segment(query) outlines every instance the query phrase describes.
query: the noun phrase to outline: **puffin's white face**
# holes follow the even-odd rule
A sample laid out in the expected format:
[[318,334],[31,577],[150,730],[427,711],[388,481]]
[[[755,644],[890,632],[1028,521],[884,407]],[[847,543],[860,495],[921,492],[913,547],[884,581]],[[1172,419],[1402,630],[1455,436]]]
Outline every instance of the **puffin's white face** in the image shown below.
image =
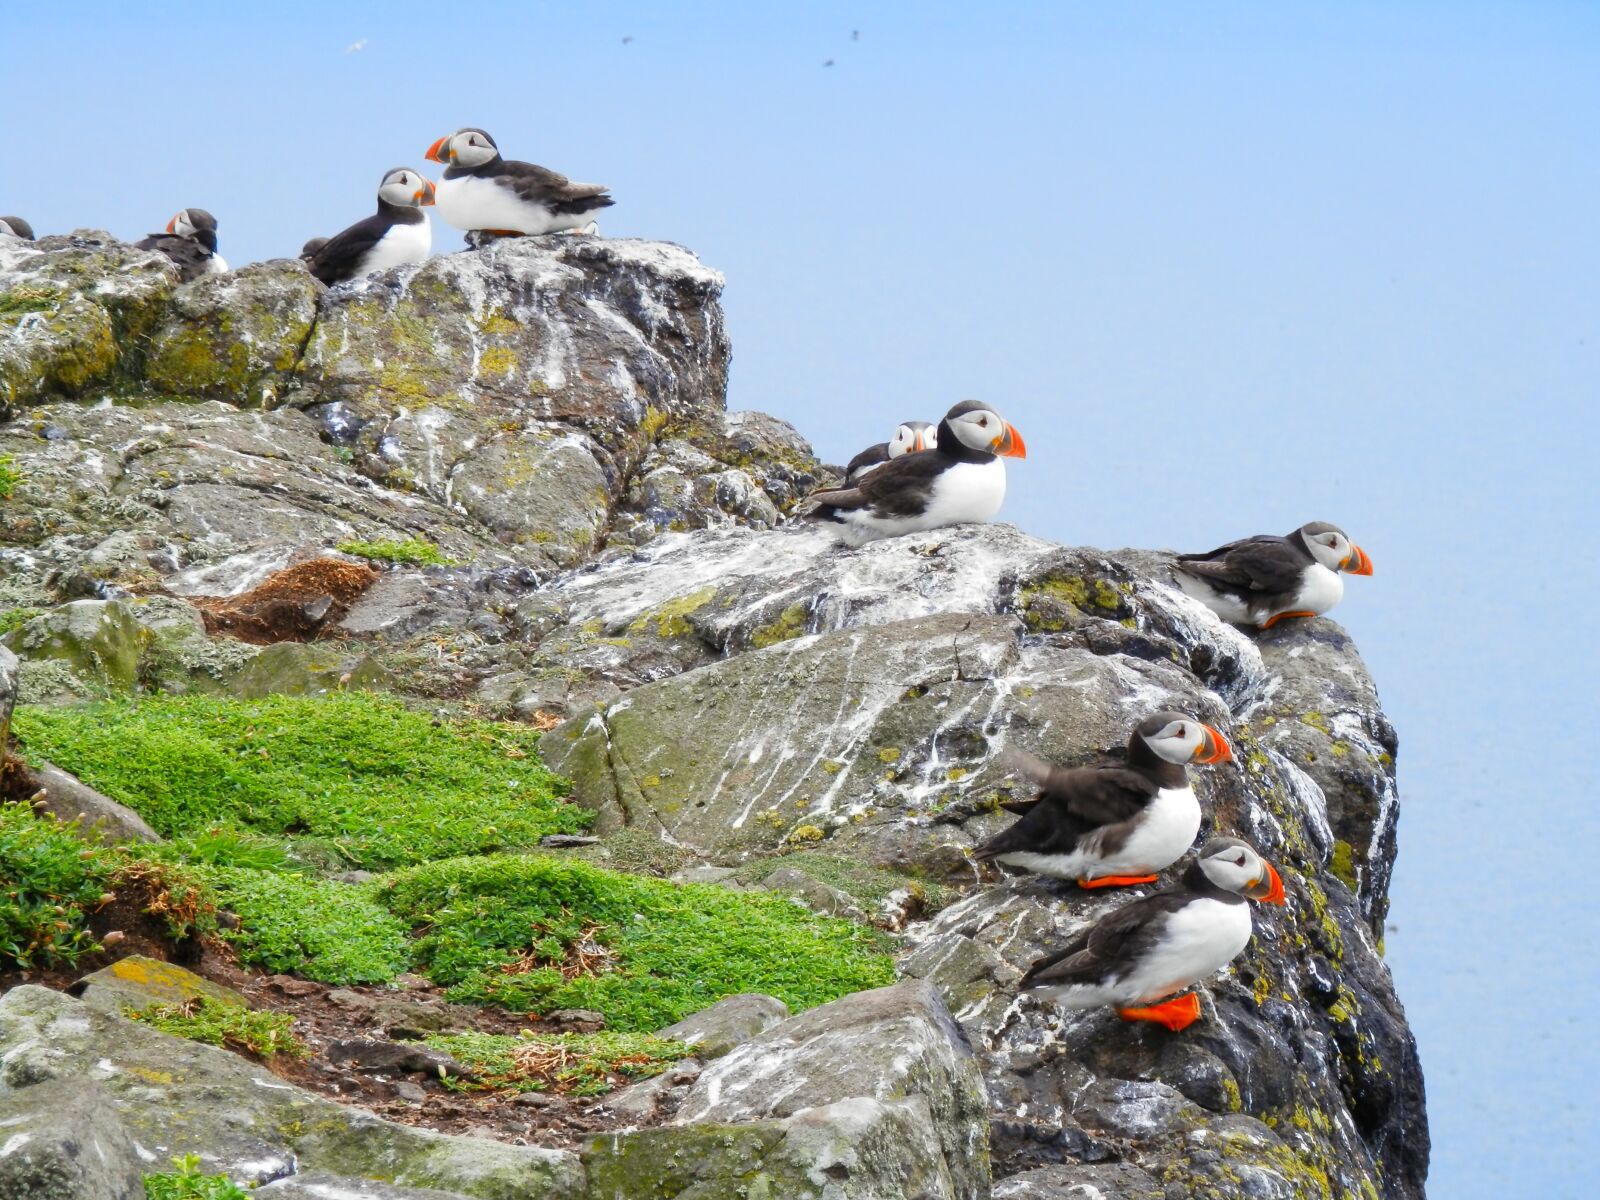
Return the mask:
[[1332,571],[1346,571],[1353,574],[1372,575],[1372,565],[1370,557],[1350,540],[1342,530],[1325,523],[1313,523],[1301,528],[1301,533],[1313,556],[1320,564]]
[[426,154],[428,160],[472,169],[487,164],[500,156],[491,138],[479,130],[463,129],[436,141]]
[[1217,838],[1202,847],[1199,863],[1206,876],[1219,888],[1268,903],[1285,904],[1286,898],[1282,882],[1276,870],[1252,848],[1237,838]]
[[394,205],[405,207],[418,207],[434,204],[434,185],[418,172],[407,168],[391,170],[384,178],[378,192],[379,199]]
[[936,428],[924,422],[908,422],[899,426],[894,436],[888,444],[888,454],[890,458],[895,458],[907,453],[916,452],[935,448],[937,443]]
[[193,237],[198,231],[198,226],[193,222],[187,209],[176,214],[168,224],[168,232],[181,237]]
[[1216,729],[1188,717],[1169,721],[1158,732],[1142,734],[1147,745],[1160,757],[1171,763],[1180,764],[1197,763],[1210,764],[1231,760],[1231,750],[1227,741]]
[[985,451],[1008,457],[1025,457],[1025,444],[1017,430],[991,409],[975,407],[959,413],[953,411],[944,418],[960,442],[971,449]]

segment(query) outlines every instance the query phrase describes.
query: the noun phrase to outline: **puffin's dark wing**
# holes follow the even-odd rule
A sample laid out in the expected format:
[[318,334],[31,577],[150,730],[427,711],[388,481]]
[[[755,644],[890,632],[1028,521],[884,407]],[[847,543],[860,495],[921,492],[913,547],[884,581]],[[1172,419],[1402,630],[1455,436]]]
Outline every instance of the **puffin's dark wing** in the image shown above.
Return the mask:
[[972,858],[977,861],[988,861],[1005,854],[1024,852],[1044,854],[1066,854],[1071,852],[1082,834],[1094,827],[1077,817],[1057,801],[1042,796],[1041,801],[1031,806],[1017,822],[972,849]]
[[[1023,990],[1034,987],[1074,981],[1073,974],[1090,965],[1093,959],[1086,952],[1092,928],[1081,933],[1061,949],[1035,961],[1019,981],[1018,989]],[[1073,963],[1080,956],[1084,959],[1080,962]]]
[[198,278],[205,273],[211,254],[204,246],[190,238],[158,232],[136,242],[135,248],[159,251],[180,268],[180,281],[186,283]]
[[534,164],[512,160],[500,160],[493,175],[509,186],[521,199],[535,203],[554,212],[583,212],[612,205],[615,201],[605,194],[607,185],[575,183],[559,173]]
[[1070,812],[1092,826],[1104,826],[1128,820],[1144,808],[1160,789],[1155,780],[1139,771],[1119,766],[1090,766],[1060,772],[1060,776],[1047,782],[1043,790],[1063,802]]
[[927,509],[935,481],[951,462],[946,456],[937,452],[904,455],[892,459],[870,472],[851,487],[814,493],[813,497],[821,507],[842,511],[864,509],[880,517],[918,516]]
[[1281,537],[1262,536],[1229,544],[1205,555],[1180,555],[1174,567],[1196,577],[1242,590],[1275,593],[1291,592],[1298,586],[1307,559]]
[[889,461],[888,444],[884,442],[871,446],[859,453],[850,460],[846,468],[846,479],[853,479],[859,472],[863,472],[885,462]]
[[1063,949],[1032,964],[1018,986],[1022,988],[1101,981],[1114,967],[1140,959],[1162,935],[1170,915],[1194,899],[1193,894],[1182,889],[1173,889],[1134,901],[1105,916]]
[[309,260],[310,271],[322,282],[330,285],[350,278],[355,274],[365,256],[391,228],[391,222],[381,215],[375,214],[352,225],[329,239]]

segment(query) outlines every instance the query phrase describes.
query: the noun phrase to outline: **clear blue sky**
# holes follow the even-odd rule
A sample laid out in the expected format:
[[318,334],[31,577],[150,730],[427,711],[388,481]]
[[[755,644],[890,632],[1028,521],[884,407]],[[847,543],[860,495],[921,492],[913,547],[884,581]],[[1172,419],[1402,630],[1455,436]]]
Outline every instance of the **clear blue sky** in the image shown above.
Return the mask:
[[834,460],[966,395],[988,398],[1025,432],[1031,457],[1015,469],[1006,520],[1069,543],[1198,547],[1315,518],[1340,521],[1376,558],[1376,577],[1353,580],[1339,615],[1359,639],[1400,733],[1404,813],[1389,953],[1424,1052],[1435,1141],[1434,1195],[1452,1200],[1585,1191],[1596,1053],[1586,1017],[1598,988],[1592,870],[1600,842],[1591,754],[1596,672],[1594,443],[1600,362],[1600,5],[1524,3],[806,5],[532,5],[8,6],[0,90],[10,134],[0,205],[49,232],[87,224],[139,236],[190,203],[219,215],[224,253],[236,263],[286,253],[367,213],[379,176],[462,123],[486,126],[508,152],[615,188],[605,233],[676,239],[725,272],[735,359],[731,403],[789,416]]

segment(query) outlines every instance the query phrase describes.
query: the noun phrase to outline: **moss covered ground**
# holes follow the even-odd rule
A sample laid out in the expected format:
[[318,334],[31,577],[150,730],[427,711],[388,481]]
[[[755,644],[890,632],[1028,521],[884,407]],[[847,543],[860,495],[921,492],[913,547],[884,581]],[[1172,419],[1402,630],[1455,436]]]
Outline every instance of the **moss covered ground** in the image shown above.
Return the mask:
[[[443,718],[377,695],[355,694],[246,701],[186,695],[55,708],[20,707],[13,722],[25,755],[50,759],[137,811],[170,840],[155,846],[97,847],[23,804],[0,802],[0,967],[69,963],[97,948],[94,916],[108,904],[133,904],[181,939],[201,934],[227,942],[242,964],[337,985],[383,983],[415,970],[448,987],[450,999],[537,1013],[563,1007],[599,1010],[617,1043],[561,1044],[519,1059],[556,1062],[537,1086],[580,1090],[672,1060],[671,1050],[629,1041],[738,992],[769,992],[797,1011],[893,980],[887,938],[866,926],[812,914],[783,896],[669,882],[649,873],[670,866],[637,847],[607,865],[533,850],[542,834],[584,829],[588,816],[564,800],[565,785],[538,762],[532,728]],[[160,1016],[239,1044],[209,1011]],[[896,881],[848,873],[855,892],[874,897]],[[516,1048],[474,1042],[462,1054],[502,1055]],[[365,879],[339,878],[355,866],[380,873]],[[849,865],[817,858],[832,879]]]
[[258,1010],[201,996],[180,1004],[159,1005],[128,1012],[128,1016],[163,1032],[212,1045],[240,1050],[265,1058],[281,1055],[304,1057],[308,1050],[293,1029],[293,1017],[288,1013]]
[[625,1082],[657,1075],[692,1052],[683,1043],[646,1034],[605,1032],[594,1034],[523,1035],[518,1037],[475,1033],[441,1035],[428,1039],[429,1043],[472,1069],[478,1081],[470,1084],[453,1081],[452,1086],[468,1090],[534,1091],[578,1095],[600,1095]]

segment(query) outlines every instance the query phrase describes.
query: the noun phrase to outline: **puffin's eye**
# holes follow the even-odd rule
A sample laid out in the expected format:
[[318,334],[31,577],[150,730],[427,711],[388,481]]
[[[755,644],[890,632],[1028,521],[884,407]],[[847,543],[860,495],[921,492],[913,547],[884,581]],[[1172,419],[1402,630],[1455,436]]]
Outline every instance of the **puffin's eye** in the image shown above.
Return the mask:
[[1181,738],[1187,736],[1187,732],[1186,727],[1180,726],[1176,732],[1176,736]]

